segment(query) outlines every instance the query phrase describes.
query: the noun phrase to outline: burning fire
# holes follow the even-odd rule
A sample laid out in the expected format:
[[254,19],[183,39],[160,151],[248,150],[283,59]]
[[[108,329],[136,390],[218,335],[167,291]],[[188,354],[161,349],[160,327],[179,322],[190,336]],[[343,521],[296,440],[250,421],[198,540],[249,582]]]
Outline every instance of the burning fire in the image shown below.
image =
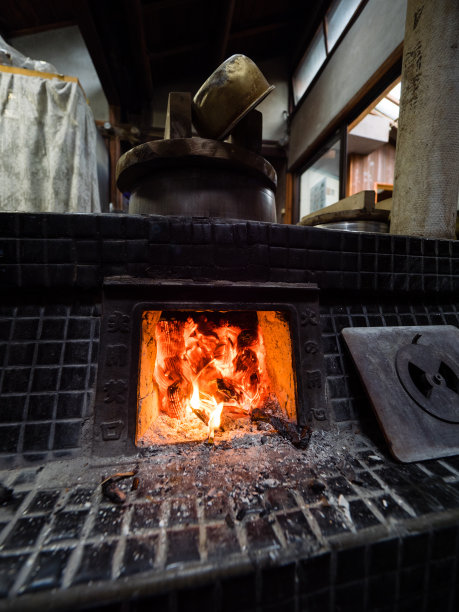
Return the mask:
[[157,349],[154,376],[159,388],[160,408],[168,416],[181,420],[192,413],[207,425],[209,442],[213,440],[215,431],[220,427],[222,413],[234,419],[249,416],[253,409],[259,407],[267,395],[269,382],[265,365],[265,355],[263,341],[257,321],[249,316],[242,317],[239,326],[225,318],[225,313],[218,313],[218,318],[210,313],[187,313],[181,321],[180,316],[163,316],[156,326],[155,335]]

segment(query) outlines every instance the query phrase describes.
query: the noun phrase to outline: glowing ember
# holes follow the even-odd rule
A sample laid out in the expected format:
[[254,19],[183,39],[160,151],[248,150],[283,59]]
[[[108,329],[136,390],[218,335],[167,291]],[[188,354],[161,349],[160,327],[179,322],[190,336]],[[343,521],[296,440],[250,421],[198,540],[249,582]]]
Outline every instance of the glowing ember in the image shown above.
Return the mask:
[[244,315],[242,325],[230,324],[221,312],[218,321],[208,313],[195,313],[194,317],[189,315],[182,319],[163,316],[156,326],[155,336],[157,348],[154,376],[159,389],[160,410],[171,418],[182,420],[191,411],[208,426],[209,441],[213,439],[215,430],[219,428],[222,414],[229,414],[233,418],[247,417],[254,408],[258,407],[267,396],[269,387],[269,380],[266,372],[264,346],[256,318]]

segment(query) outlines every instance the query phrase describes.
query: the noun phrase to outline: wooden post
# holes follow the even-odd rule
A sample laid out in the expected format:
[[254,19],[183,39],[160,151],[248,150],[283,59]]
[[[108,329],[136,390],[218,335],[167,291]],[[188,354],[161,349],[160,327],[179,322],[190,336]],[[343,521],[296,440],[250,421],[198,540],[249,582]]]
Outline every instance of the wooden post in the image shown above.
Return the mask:
[[261,112],[257,110],[252,110],[242,119],[238,122],[231,132],[229,140],[231,143],[245,148],[259,154],[261,153],[262,143],[262,135],[263,117]]
[[191,93],[187,92],[170,92],[169,95],[164,135],[164,139],[191,138],[192,134],[191,103]]
[[443,0],[439,3],[428,0],[408,0],[403,59],[401,102],[396,156],[391,233],[438,238],[454,239],[459,183],[459,116],[457,104],[459,97],[458,44],[459,20],[459,3],[455,0]]
[[[122,201],[123,202],[121,193],[118,189],[116,183],[116,166],[120,156],[120,140],[115,130],[109,141],[110,181],[110,186],[109,197],[115,211],[123,211]],[[109,106],[109,116],[111,125],[115,125],[119,116],[119,107]]]

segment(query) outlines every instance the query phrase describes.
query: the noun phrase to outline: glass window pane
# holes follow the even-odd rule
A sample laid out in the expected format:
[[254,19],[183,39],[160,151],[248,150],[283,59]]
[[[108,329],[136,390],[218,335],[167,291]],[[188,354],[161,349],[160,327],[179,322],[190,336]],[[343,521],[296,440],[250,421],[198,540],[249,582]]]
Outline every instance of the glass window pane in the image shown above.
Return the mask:
[[329,52],[332,50],[340,36],[349,22],[362,0],[334,0],[326,16],[327,22],[327,39]]
[[388,117],[393,120],[397,120],[399,115],[399,106],[388,99],[384,98],[376,105],[375,109]]
[[401,82],[400,82],[392,89],[391,90],[388,95],[389,96],[395,100],[400,101],[401,89]]
[[336,202],[339,200],[339,193],[340,141],[338,140],[309,168],[300,176],[300,218]]
[[296,104],[306,90],[321,67],[326,58],[325,42],[322,25],[316,33],[311,43],[301,61],[293,76],[293,84],[294,100]]

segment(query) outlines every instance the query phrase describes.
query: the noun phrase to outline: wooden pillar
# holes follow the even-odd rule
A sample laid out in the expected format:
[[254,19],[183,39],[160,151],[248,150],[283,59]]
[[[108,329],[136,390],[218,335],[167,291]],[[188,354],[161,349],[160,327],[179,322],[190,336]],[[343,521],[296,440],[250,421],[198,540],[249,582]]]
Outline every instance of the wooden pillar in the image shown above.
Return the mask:
[[[123,197],[116,184],[116,165],[121,155],[120,144],[120,140],[118,135],[115,130],[112,137],[110,137],[109,146],[110,176],[110,201],[112,204],[114,211],[123,212]],[[109,117],[111,125],[116,125],[119,120],[119,107],[109,106]]]
[[395,168],[393,206],[391,218],[391,233],[438,238],[454,238],[459,185],[459,57],[458,44],[459,22],[459,2],[455,0],[408,0],[403,58],[402,89]]

